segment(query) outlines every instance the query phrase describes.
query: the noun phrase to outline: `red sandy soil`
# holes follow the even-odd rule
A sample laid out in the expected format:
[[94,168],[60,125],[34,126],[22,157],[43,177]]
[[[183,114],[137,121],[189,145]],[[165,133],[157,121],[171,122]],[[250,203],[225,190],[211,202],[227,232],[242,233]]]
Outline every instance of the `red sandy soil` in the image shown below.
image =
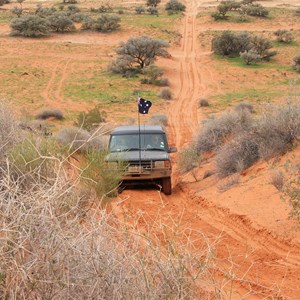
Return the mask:
[[[220,237],[216,250],[217,264],[220,272],[225,270],[230,271],[234,274],[227,284],[223,282],[223,295],[220,299],[300,299],[300,233],[295,222],[288,218],[289,206],[280,199],[280,193],[271,185],[268,171],[269,163],[261,163],[251,168],[239,179],[240,183],[223,193],[219,191],[221,185],[226,185],[226,181],[220,181],[215,175],[201,181],[205,170],[212,168],[210,161],[206,165],[192,174],[180,175],[175,166],[175,171],[173,175],[173,192],[172,196],[166,196],[155,190],[125,190],[114,204],[115,212],[123,212],[135,219],[144,219],[147,224],[157,228],[158,234],[160,229],[156,224],[158,219],[166,224],[178,221],[183,228],[190,228],[193,232],[200,231],[208,237]],[[172,61],[160,60],[159,64],[163,67],[171,83],[176,98],[168,108],[169,128],[169,135],[171,139],[171,143],[176,145],[179,150],[191,140],[197,131],[201,121],[205,118],[201,112],[197,111],[198,99],[202,97],[207,97],[220,90],[219,76],[211,66],[211,52],[200,48],[198,37],[198,33],[208,28],[201,28],[196,17],[202,6],[210,4],[204,1],[191,0],[186,1],[187,11],[180,30],[182,34],[181,46],[171,49]],[[264,5],[277,6],[281,4],[297,5],[296,1],[263,1]],[[233,284],[233,288],[229,287],[229,282]],[[225,293],[231,289],[231,295]],[[211,295],[206,299],[214,299]],[[300,24],[294,24],[298,29]],[[294,154],[299,154],[299,148]],[[222,23],[223,29],[226,25]],[[176,164],[176,154],[174,158]]]
[[[138,223],[142,226],[150,226],[160,234],[160,228],[157,224],[176,222],[183,228],[188,228],[193,232],[202,232],[210,241],[219,240],[215,245],[216,267],[219,272],[216,276],[223,294],[217,299],[300,299],[300,233],[295,222],[288,218],[289,206],[281,200],[280,194],[270,182],[269,173],[270,163],[259,163],[240,176],[239,183],[224,192],[220,192],[220,187],[230,185],[226,180],[221,181],[215,175],[202,180],[204,172],[213,168],[213,164],[210,160],[193,173],[181,175],[176,166],[177,155],[174,155],[173,194],[167,197],[155,189],[139,190],[124,190],[113,203],[113,209],[118,214],[125,213],[134,220],[145,220]],[[179,151],[193,139],[201,123],[207,117],[198,108],[198,99],[222,92],[224,79],[213,66],[214,62],[209,47],[200,44],[198,34],[207,30],[219,30],[230,29],[234,30],[247,29],[262,31],[275,30],[283,27],[280,23],[265,28],[258,22],[244,24],[208,23],[206,18],[196,18],[197,13],[210,6],[218,6],[218,1],[186,0],[187,9],[179,30],[182,35],[180,45],[174,45],[170,50],[172,59],[160,59],[158,63],[164,69],[166,77],[170,80],[174,98],[166,109],[169,121],[168,131],[171,144],[176,145]],[[62,87],[75,59],[80,60],[81,56],[60,55],[56,60],[56,53],[52,53],[54,63],[47,85],[41,92],[42,99],[50,106],[67,109],[71,104],[62,96]],[[97,34],[92,33],[59,35],[48,38],[55,43],[86,43],[91,45],[117,46],[120,40],[126,40],[128,33],[122,32],[119,37],[107,35],[100,39]],[[298,0],[262,1],[263,6],[299,6]],[[0,35],[9,34],[9,27],[1,24]],[[300,23],[294,24],[285,23],[286,28],[300,29]],[[83,103],[76,106],[76,110],[85,110],[87,106]],[[10,45],[9,53],[18,51],[18,46]],[[97,56],[96,52],[84,54],[84,58]],[[19,39],[23,44],[35,42]],[[296,149],[293,155],[298,156],[300,150]],[[253,72],[251,80],[257,80],[256,76]],[[125,5],[130,5],[129,1],[121,1]],[[143,1],[136,1],[131,4],[141,3]],[[225,271],[231,279],[224,276]],[[214,299],[212,295],[205,299]],[[8,41],[3,38],[2,44]]]

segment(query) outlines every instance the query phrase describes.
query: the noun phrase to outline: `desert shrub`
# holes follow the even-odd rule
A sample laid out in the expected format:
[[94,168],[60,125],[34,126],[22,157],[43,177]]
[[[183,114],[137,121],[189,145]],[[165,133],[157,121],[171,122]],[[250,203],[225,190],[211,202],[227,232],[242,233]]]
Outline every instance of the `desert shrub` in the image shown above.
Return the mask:
[[124,14],[124,10],[123,9],[119,9],[118,12],[118,14]]
[[274,32],[275,37],[276,36],[278,41],[284,43],[290,43],[294,40],[294,36],[293,36],[292,32],[288,31],[289,30],[280,29]]
[[76,23],[84,22],[89,18],[88,16],[82,13],[74,13],[76,14],[72,14],[68,17],[74,22],[78,22]]
[[21,139],[21,132],[17,122],[13,114],[7,106],[1,101],[0,102],[0,163],[6,155],[9,150],[13,146]]
[[150,15],[157,15],[158,17],[158,12],[157,8],[153,7],[149,7],[148,6],[147,11]]
[[269,51],[272,47],[273,46],[271,41],[269,39],[265,38],[262,36],[253,36],[250,43],[250,49],[251,49],[257,52],[263,60],[269,61],[271,57],[277,54],[277,52],[275,51]]
[[49,33],[50,29],[49,23],[46,19],[42,18],[37,15],[24,15],[18,18],[13,18],[10,24],[10,26],[12,30],[12,35],[18,35],[26,37],[39,37],[47,35]]
[[300,7],[298,8],[297,8],[295,12],[296,16],[300,16]]
[[210,151],[215,149],[221,145],[229,135],[233,134],[239,134],[252,127],[252,119],[248,111],[238,111],[240,112],[233,111],[222,113],[221,117],[208,119],[203,125],[202,129],[197,137],[196,144],[196,148],[199,153]]
[[163,127],[167,127],[168,123],[168,119],[166,115],[160,114],[155,114],[153,115],[148,119],[147,123],[151,125],[161,125]]
[[146,0],[146,5],[152,7],[157,7],[157,5],[162,1],[160,0]]
[[56,109],[47,109],[40,111],[35,117],[36,119],[45,120],[50,118],[54,118],[58,120],[60,120],[64,119],[63,113],[60,110]]
[[30,136],[15,145],[10,151],[9,154],[9,158],[14,167],[21,173],[31,173],[32,177],[34,175],[38,176],[42,180],[47,180],[48,177],[54,176],[55,170],[56,160],[49,158],[63,153],[63,148],[58,146],[54,139],[34,136],[30,137]]
[[245,110],[251,112],[249,113],[253,113],[254,111],[253,105],[249,103],[243,102],[241,102],[239,103],[234,106],[234,110],[239,111],[243,111]]
[[49,24],[52,30],[56,31],[57,32],[74,31],[75,30],[75,26],[73,22],[68,15],[64,12],[57,12],[48,17]]
[[249,33],[245,32],[233,33],[235,32],[229,31],[224,31],[219,35],[217,36],[212,39],[212,49],[216,54],[225,55],[237,55],[241,52],[243,52],[250,49],[250,43],[252,39],[252,37]]
[[169,84],[169,82],[167,78],[160,78],[163,74],[163,70],[157,66],[153,65],[151,65],[146,67],[145,67],[142,72],[142,73],[145,77],[141,79],[141,83],[146,84],[152,84],[158,86],[168,86]]
[[294,57],[293,60],[294,62],[293,67],[296,71],[300,72],[300,55],[298,55]]
[[57,12],[56,8],[54,7],[44,7],[40,4],[37,4],[37,7],[35,11],[35,15],[37,15],[41,17],[46,18],[50,16],[54,13]]
[[300,106],[295,104],[289,103],[283,106],[277,106],[273,105],[267,107],[265,111],[257,122],[255,130],[256,134],[256,138],[259,144],[260,158],[267,159],[274,156],[282,154],[288,150],[291,146],[300,133]]
[[80,8],[78,6],[74,5],[69,5],[67,8],[67,9],[66,13],[70,14],[74,14],[80,12]]
[[201,98],[203,99],[199,99],[198,104],[199,107],[208,107],[209,105],[209,103],[207,99]]
[[199,158],[196,147],[193,145],[182,150],[179,154],[178,166],[180,171],[183,173],[187,172],[198,166],[198,162]]
[[300,174],[299,170],[298,170],[295,175],[297,175],[291,179],[286,183],[285,182],[283,190],[284,196],[284,198],[288,203],[291,209],[289,213],[289,217],[295,219],[299,224],[300,222]]
[[255,140],[248,136],[248,134],[244,134],[219,148],[216,155],[216,171],[220,177],[225,177],[243,171],[254,163],[259,160],[259,149],[258,145]]
[[76,0],[63,0],[63,3],[66,4],[76,4],[79,2]]
[[232,1],[233,0],[229,0],[225,1],[221,1],[221,2],[217,7],[217,11],[212,13],[212,17],[216,20],[221,19],[226,19],[227,17],[226,13],[227,14],[230,11],[237,10],[239,9],[241,5],[240,2]]
[[169,14],[180,12],[181,12],[185,11],[186,7],[186,6],[177,0],[170,0],[170,1],[166,3],[165,8],[166,12],[167,10]]
[[109,13],[113,12],[113,8],[109,5],[111,4],[106,3],[108,4],[104,4],[102,5],[98,8],[91,8],[91,10],[90,8],[91,12],[96,13]]
[[[164,248],[158,239],[150,238],[152,231],[147,232],[145,238],[142,232],[134,230],[134,226],[124,225],[105,210],[100,209],[91,193],[85,190],[79,190],[75,182],[66,177],[65,172],[59,172],[51,182],[21,188],[19,183],[22,177],[12,180],[7,173],[0,177],[0,203],[1,237],[0,249],[1,257],[0,265],[2,282],[0,288],[0,292],[4,299],[75,299],[163,299],[196,298],[198,293],[194,284],[195,279],[208,281],[209,269],[213,263],[213,249],[201,232],[196,239],[204,245],[191,255],[190,250],[192,246],[190,240],[185,233],[187,229],[182,233],[174,227],[167,226],[173,237]],[[169,237],[169,232],[162,232],[163,236]]]
[[10,0],[0,0],[0,6],[2,6],[6,4],[10,3]]
[[139,7],[135,7],[135,10],[136,14],[144,14],[145,12],[145,8],[141,6],[137,6]]
[[17,17],[20,17],[21,16],[23,12],[23,8],[22,7],[18,7],[16,6],[11,9],[11,13],[17,15]]
[[168,88],[164,88],[160,91],[159,95],[162,99],[169,100],[173,99],[172,98],[172,93],[170,89]]
[[126,164],[121,162],[117,163],[110,164],[105,162],[106,151],[92,151],[87,152],[85,156],[86,158],[86,164],[83,169],[82,177],[85,183],[89,186],[93,188],[96,192],[98,196],[116,196],[118,191],[117,189],[121,181],[123,174],[125,170]]
[[63,128],[57,133],[56,138],[59,143],[67,147],[69,152],[86,152],[94,150],[101,150],[105,149],[105,144],[101,137],[98,136],[97,133],[91,134],[87,131],[82,129],[72,127],[74,128]]
[[77,118],[77,119],[74,123],[75,126],[82,128],[89,131],[98,127],[102,122],[103,124],[106,120],[107,115],[105,111],[101,110],[100,106],[98,105],[92,109],[87,112],[80,112]]
[[258,3],[254,3],[256,4],[251,4],[247,6],[247,14],[251,16],[262,17],[267,17],[269,13],[269,11],[264,7],[260,4]]
[[283,189],[284,185],[284,176],[282,172],[278,170],[275,170],[270,173],[270,180],[271,184],[275,186],[277,190],[281,191]]
[[251,64],[259,62],[261,60],[261,56],[258,54],[256,50],[252,49],[248,50],[250,51],[245,50],[245,51],[240,53],[240,56],[242,60],[243,60],[246,65],[251,65]]
[[103,32],[107,32],[114,31],[120,28],[120,22],[121,20],[119,16],[106,14],[102,14],[93,24],[93,26],[92,28],[97,31]]

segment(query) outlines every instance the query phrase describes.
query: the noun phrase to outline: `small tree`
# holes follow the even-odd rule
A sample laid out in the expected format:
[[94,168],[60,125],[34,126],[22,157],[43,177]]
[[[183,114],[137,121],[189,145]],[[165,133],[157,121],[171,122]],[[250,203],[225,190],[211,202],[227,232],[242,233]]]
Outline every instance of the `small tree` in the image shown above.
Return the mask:
[[121,20],[119,16],[106,14],[102,14],[93,24],[92,28],[97,31],[104,32],[114,31],[120,28],[120,22]]
[[73,21],[63,12],[58,12],[56,13],[55,13],[48,18],[49,22],[51,28],[57,32],[62,32],[75,30],[75,27]]
[[294,63],[293,67],[296,71],[300,72],[300,55],[298,55],[293,58]]
[[291,43],[294,39],[293,35],[290,31],[282,29],[280,29],[276,31],[275,30],[274,35],[277,36],[277,40],[280,42],[285,43]]
[[158,11],[156,7],[152,7],[152,6],[148,8],[147,11],[150,15],[157,15],[158,17]]
[[157,5],[162,1],[160,0],[147,0],[146,3],[147,6],[157,7]]
[[185,11],[186,7],[186,6],[177,0],[171,0],[166,4],[165,8],[166,12],[167,10],[169,14],[173,13],[182,12],[180,11]]
[[47,20],[36,15],[28,15],[24,16],[19,17],[21,18],[16,18],[12,19],[10,26],[12,30],[12,34],[15,35],[19,35],[27,37],[38,37],[43,36],[48,34],[50,29],[49,23]]
[[122,42],[117,50],[117,54],[120,56],[117,58],[127,62],[127,65],[131,65],[136,64],[142,69],[147,66],[151,64],[155,61],[156,57],[159,56],[165,57],[170,54],[163,48],[168,48],[168,43],[164,41],[143,36],[139,37],[135,37],[131,38],[126,42]]

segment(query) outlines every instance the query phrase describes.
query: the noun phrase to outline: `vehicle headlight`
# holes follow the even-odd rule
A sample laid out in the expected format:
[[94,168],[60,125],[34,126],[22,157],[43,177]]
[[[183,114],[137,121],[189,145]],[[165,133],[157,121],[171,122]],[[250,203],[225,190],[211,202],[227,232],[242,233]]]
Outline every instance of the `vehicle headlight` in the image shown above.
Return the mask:
[[170,161],[168,160],[164,160],[166,161],[155,161],[155,168],[159,168],[161,169],[166,168],[170,168]]

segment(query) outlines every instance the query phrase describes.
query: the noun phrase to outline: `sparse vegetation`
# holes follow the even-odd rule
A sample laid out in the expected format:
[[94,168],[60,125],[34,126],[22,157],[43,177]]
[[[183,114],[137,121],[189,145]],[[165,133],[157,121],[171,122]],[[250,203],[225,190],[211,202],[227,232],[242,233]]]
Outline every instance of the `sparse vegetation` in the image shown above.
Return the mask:
[[249,103],[243,102],[241,102],[239,103],[234,106],[234,110],[238,111],[245,110],[249,111],[251,113],[255,112],[254,111],[253,105]]
[[171,100],[172,98],[172,93],[170,89],[168,88],[163,88],[160,92],[159,96],[163,99],[167,100]]
[[40,111],[35,117],[36,119],[45,120],[51,118],[53,118],[59,120],[63,120],[64,118],[63,114],[60,110],[56,109],[47,109]]

